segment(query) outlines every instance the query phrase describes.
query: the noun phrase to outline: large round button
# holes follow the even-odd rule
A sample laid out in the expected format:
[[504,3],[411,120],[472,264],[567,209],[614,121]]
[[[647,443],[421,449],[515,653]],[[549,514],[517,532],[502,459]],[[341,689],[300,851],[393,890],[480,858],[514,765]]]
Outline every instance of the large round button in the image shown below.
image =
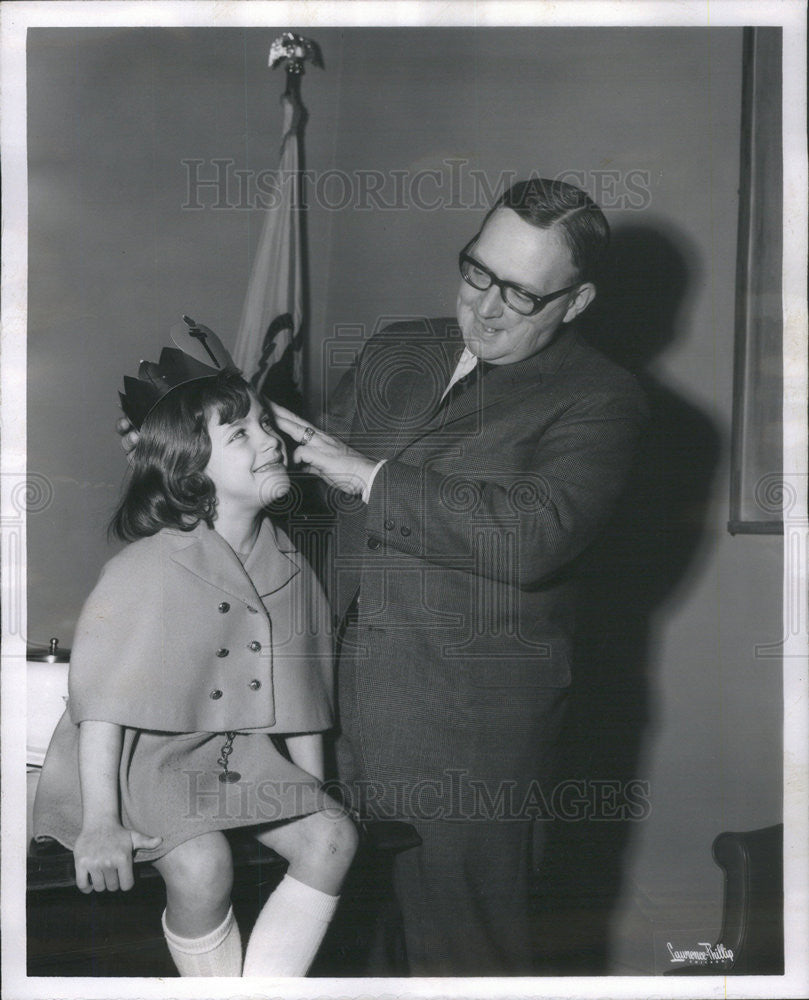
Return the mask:
[[395,526],[394,522],[390,519],[386,519],[384,522],[384,528],[387,530],[392,530]]
[[261,689],[261,683],[259,679],[254,679],[249,682],[248,686],[251,690],[255,691]]
[[222,647],[224,648],[219,648],[216,652],[216,656],[220,658],[228,657],[229,653],[229,649]]
[[214,689],[210,692],[209,697],[213,700],[217,700],[222,697],[223,693],[220,689]]
[[407,525],[400,527],[400,534],[405,537],[409,536],[411,534],[411,530]]
[[227,613],[230,609],[230,605],[227,601],[223,601],[218,605],[218,609],[220,613]]
[[253,651],[256,652],[260,651],[262,647],[260,641],[254,640],[249,643],[248,648]]
[[374,550],[378,550],[382,545],[381,539],[373,538],[373,537],[368,539],[367,544],[368,548]]

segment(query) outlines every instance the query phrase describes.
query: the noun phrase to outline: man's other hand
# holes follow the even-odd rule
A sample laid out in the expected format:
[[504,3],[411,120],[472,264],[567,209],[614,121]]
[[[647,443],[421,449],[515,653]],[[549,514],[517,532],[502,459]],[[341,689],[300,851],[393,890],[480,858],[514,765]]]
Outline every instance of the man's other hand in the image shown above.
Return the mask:
[[121,416],[116,423],[116,430],[121,438],[121,445],[126,455],[129,457],[139,441],[139,433],[125,416]]

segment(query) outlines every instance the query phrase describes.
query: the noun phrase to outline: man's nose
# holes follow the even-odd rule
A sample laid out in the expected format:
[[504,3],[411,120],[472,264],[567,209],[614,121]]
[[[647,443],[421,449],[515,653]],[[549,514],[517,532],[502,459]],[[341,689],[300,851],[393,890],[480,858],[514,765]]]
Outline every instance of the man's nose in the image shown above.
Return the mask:
[[500,290],[496,285],[492,284],[487,290],[481,293],[478,303],[477,310],[479,314],[484,317],[493,317],[502,313],[503,307],[503,301],[500,294]]

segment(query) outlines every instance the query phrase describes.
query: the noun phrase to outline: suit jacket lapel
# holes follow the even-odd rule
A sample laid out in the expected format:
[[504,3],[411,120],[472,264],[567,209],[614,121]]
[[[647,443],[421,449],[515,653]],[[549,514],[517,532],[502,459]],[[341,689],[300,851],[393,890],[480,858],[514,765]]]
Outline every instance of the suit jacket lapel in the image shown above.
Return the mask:
[[[578,335],[571,329],[563,329],[551,344],[536,355],[512,364],[492,367],[474,387],[451,400],[446,406],[436,403],[433,415],[425,424],[400,435],[388,457],[394,458],[426,435],[445,430],[474,412],[482,412],[498,405],[504,400],[527,395],[537,390],[545,379],[557,371],[578,342]],[[439,391],[440,396],[454,369],[464,344],[459,335],[457,341],[445,341],[443,345],[443,366],[446,371],[446,382]]]
[[434,342],[419,343],[418,347],[423,356],[423,367],[429,374],[408,379],[407,395],[392,401],[396,407],[397,430],[385,442],[385,454],[379,457],[387,457],[402,450],[419,437],[441,417],[442,412],[441,397],[458,362],[463,346],[459,331],[449,328],[447,334]]

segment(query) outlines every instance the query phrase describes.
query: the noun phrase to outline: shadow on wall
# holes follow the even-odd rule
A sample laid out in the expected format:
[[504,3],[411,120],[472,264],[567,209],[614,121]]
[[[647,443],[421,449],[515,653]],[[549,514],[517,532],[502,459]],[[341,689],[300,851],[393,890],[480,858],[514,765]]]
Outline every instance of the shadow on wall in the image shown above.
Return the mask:
[[589,551],[582,566],[583,587],[577,668],[571,695],[571,719],[560,777],[605,782],[598,816],[574,822],[554,822],[547,831],[547,847],[540,871],[541,946],[545,974],[602,974],[608,971],[610,918],[621,890],[622,875],[637,822],[620,818],[626,783],[643,778],[641,754],[655,726],[649,683],[655,613],[694,576],[706,525],[707,506],[720,451],[719,431],[708,417],[649,372],[651,362],[674,342],[684,327],[680,314],[688,287],[701,277],[700,255],[683,236],[669,229],[633,226],[615,231],[610,261],[598,297],[581,328],[590,341],[608,356],[637,375],[648,396],[651,414],[634,473],[617,512],[598,544]]

